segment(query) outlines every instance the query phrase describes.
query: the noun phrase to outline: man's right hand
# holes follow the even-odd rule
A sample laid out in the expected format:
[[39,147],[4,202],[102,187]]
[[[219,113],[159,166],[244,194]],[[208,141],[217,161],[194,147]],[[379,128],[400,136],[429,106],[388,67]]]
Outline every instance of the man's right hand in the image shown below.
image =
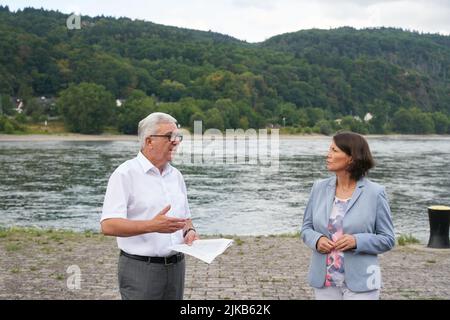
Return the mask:
[[327,254],[331,252],[334,248],[335,247],[335,243],[331,240],[326,237],[327,236],[321,236],[317,242],[316,246],[318,251],[323,254]]
[[165,233],[172,233],[182,229],[185,227],[187,219],[183,219],[171,217],[169,217],[165,214],[170,210],[171,206],[169,205],[162,210],[152,219],[150,221],[152,232]]

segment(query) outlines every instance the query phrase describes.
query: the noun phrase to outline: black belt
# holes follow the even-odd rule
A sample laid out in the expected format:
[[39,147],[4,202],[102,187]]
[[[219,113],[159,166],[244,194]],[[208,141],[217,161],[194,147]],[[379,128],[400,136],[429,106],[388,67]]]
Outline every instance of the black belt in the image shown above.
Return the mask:
[[134,259],[151,263],[156,263],[168,265],[172,264],[176,264],[184,259],[184,254],[182,253],[178,253],[174,255],[167,257],[152,257],[136,255],[128,254],[122,250],[121,249],[120,254],[126,257]]

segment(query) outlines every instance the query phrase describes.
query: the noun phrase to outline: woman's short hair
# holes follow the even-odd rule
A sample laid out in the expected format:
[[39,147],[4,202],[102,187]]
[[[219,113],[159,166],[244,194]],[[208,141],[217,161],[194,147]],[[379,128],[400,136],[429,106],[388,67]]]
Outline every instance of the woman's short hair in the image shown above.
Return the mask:
[[350,173],[351,178],[357,181],[368,173],[369,169],[373,168],[375,165],[369,146],[365,138],[357,133],[349,132],[340,132],[333,136],[333,140],[337,147],[349,156],[352,156],[352,161],[346,170]]
[[165,123],[172,123],[177,124],[177,120],[173,117],[168,114],[160,112],[155,112],[150,114],[145,118],[140,121],[138,127],[138,136],[141,149],[145,146],[145,141],[148,136],[158,133],[158,129],[160,124]]

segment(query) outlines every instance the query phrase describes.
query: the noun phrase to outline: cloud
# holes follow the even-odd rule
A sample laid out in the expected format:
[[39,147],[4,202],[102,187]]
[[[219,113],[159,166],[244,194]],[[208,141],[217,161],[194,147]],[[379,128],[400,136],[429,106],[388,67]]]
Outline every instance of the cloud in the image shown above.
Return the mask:
[[274,8],[274,2],[270,1],[250,0],[233,0],[232,2],[232,6],[239,8],[254,8],[266,10],[270,10]]
[[351,26],[356,28],[377,27],[395,27],[426,32],[439,32],[445,34],[450,34],[450,1],[436,0],[425,1],[417,0],[326,0],[319,1],[292,0],[278,0],[276,6],[269,12],[253,12],[249,19],[253,25],[262,26],[258,28],[241,28],[241,34],[248,38],[260,41],[277,34],[296,31],[302,29],[318,28],[325,29],[346,26]]
[[40,1],[30,1],[17,0],[13,1],[5,1],[13,9],[29,6],[57,9],[66,13],[72,12],[75,8],[83,14],[90,15],[125,16],[135,19],[140,19],[162,24],[207,31],[210,30],[230,35],[251,42],[259,42],[278,34],[313,28],[329,29],[344,26],[351,26],[356,28],[377,27],[381,26],[402,28],[427,32],[439,32],[445,34],[450,34],[450,1],[446,0],[304,0],[218,0],[211,1],[205,0],[167,0],[163,1],[149,0],[138,0],[132,1],[128,4],[117,0],[98,0],[94,2],[86,0],[77,0],[74,6],[69,3],[54,0]]

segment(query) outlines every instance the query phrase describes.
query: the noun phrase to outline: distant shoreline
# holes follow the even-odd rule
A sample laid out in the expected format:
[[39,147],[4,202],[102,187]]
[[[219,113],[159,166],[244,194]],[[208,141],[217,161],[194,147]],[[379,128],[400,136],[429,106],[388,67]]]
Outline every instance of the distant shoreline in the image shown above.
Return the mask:
[[[111,134],[97,135],[91,135],[68,133],[66,134],[0,134],[0,142],[17,141],[134,141],[138,141],[137,135],[115,135]],[[395,138],[421,138],[425,139],[436,138],[448,138],[450,135],[438,135],[434,134],[430,135],[413,135],[391,134],[383,135],[376,134],[372,135],[365,135],[365,137],[372,138],[380,138],[384,137]],[[303,139],[307,140],[312,139],[331,138],[331,136],[316,134],[279,134],[280,139]]]
[[18,135],[14,134],[0,134],[0,141],[137,141],[137,136],[131,135],[93,135],[73,134],[69,133],[67,134],[23,134]]

